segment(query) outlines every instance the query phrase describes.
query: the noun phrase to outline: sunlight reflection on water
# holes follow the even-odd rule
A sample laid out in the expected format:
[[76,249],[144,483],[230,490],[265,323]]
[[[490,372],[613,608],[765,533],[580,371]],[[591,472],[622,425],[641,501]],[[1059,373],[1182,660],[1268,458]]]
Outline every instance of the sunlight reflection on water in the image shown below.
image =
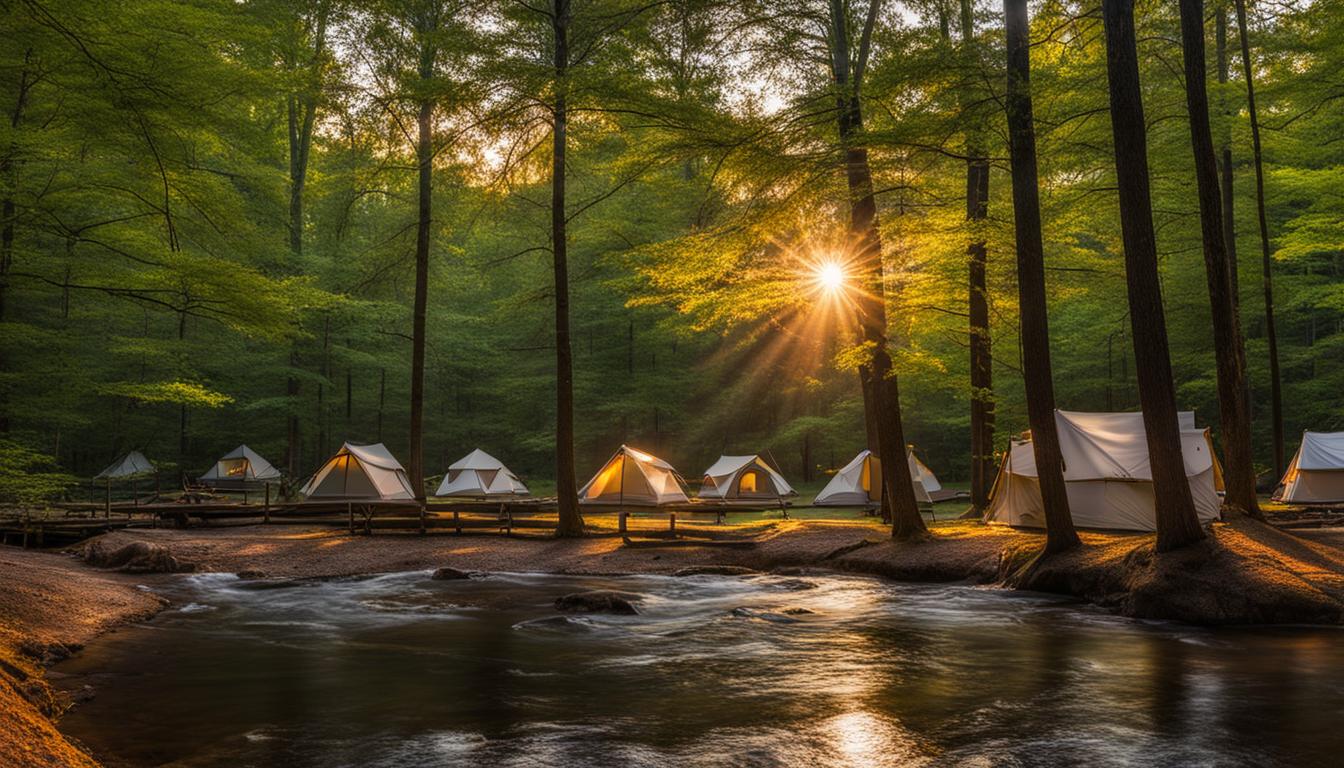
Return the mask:
[[[223,575],[192,576],[165,592],[180,607],[100,641],[53,673],[73,686],[92,684],[99,694],[69,712],[62,726],[113,765],[238,766],[804,766],[808,768],[901,765],[1332,765],[1344,744],[1333,721],[1344,702],[1344,636],[1333,630],[1208,631],[1127,621],[1050,598],[960,586],[911,586],[840,575],[669,578],[649,576],[610,578],[499,574],[472,581],[432,581],[424,572],[322,582],[247,582]],[[598,588],[638,594],[639,616],[558,614],[550,603],[562,593]]]

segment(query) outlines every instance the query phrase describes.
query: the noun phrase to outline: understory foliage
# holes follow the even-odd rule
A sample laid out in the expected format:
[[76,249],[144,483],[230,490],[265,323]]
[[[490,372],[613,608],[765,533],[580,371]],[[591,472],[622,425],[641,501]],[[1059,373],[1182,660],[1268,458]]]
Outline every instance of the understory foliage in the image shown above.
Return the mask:
[[[555,399],[550,193],[551,37],[537,15],[547,0],[444,3],[471,28],[471,50],[453,50],[427,82],[397,81],[416,64],[398,35],[423,3],[332,0],[136,0],[108,8],[95,0],[18,0],[0,4],[0,229],[0,501],[51,497],[131,448],[193,475],[242,442],[281,465],[291,414],[303,424],[297,466],[306,474],[343,442],[385,442],[397,456],[407,455],[417,204],[414,100],[432,92],[436,104],[424,408],[426,475],[480,446],[545,488],[554,469]],[[692,478],[721,453],[762,453],[795,480],[818,478],[865,447],[858,342],[849,296],[817,284],[818,265],[846,260],[847,197],[835,127],[836,94],[826,65],[829,4],[743,0],[573,1],[566,184],[578,475],[581,483],[622,442],[662,455]],[[906,434],[944,480],[963,480],[969,470],[968,242],[986,241],[998,450],[1025,427],[1008,175],[1002,7],[973,2],[974,46],[959,47],[958,2],[923,0],[881,6],[864,84],[865,126],[885,248],[889,330]],[[1249,6],[1289,451],[1302,431],[1344,428],[1344,0],[1289,1]],[[1033,8],[1031,57],[1056,400],[1066,410],[1137,409],[1114,176],[1099,3],[1049,0]],[[1141,1],[1136,12],[1159,254],[1179,405],[1217,429],[1217,389],[1174,4]],[[1236,64],[1222,86],[1213,71],[1214,27],[1208,24],[1214,141],[1232,148],[1241,318],[1247,341],[1257,464],[1271,465],[1268,367],[1245,82]],[[317,105],[303,200],[301,254],[291,248],[288,100],[298,92]],[[966,148],[972,130],[991,162],[989,217],[966,221]],[[1228,58],[1239,62],[1234,24]]]

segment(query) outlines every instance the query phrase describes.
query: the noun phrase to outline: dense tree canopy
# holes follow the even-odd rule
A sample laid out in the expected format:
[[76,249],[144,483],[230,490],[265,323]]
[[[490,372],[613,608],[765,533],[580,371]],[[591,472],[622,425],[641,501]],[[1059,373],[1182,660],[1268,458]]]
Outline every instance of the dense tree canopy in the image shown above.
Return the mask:
[[[556,92],[564,88],[567,118],[565,233],[574,382],[576,467],[580,482],[622,441],[659,453],[692,476],[723,452],[762,453],[801,480],[842,464],[866,444],[859,371],[866,357],[849,292],[819,285],[816,269],[853,256],[832,59],[835,12],[845,16],[856,52],[870,3],[731,0],[570,0],[569,70],[556,74],[551,23],[558,6],[546,0],[351,3],[340,0],[137,0],[108,11],[95,0],[14,0],[0,4],[0,230],[0,448],[57,489],[65,473],[87,476],[130,447],[194,474],[242,441],[282,466],[296,421],[295,474],[306,474],[344,441],[383,441],[403,459],[408,454],[418,211],[417,116],[427,103],[432,124],[423,425],[425,475],[480,445],[544,488],[553,476],[556,427],[552,183]],[[880,2],[862,82],[863,130],[849,140],[867,148],[880,224],[887,325],[905,435],[946,480],[970,478],[969,244],[984,242],[996,451],[1026,426],[1009,166],[1003,14],[999,3]],[[1344,0],[1249,3],[1247,39],[1255,81],[1288,451],[1302,430],[1344,430]],[[1137,409],[1100,2],[1047,2],[1031,5],[1031,73],[1055,402],[1070,411]],[[1156,237],[1178,404],[1217,429],[1220,409],[1177,4],[1142,1],[1135,9]],[[1245,71],[1234,64],[1222,84],[1208,59],[1213,140],[1230,148],[1238,298],[1248,360],[1255,464],[1273,475],[1270,372]],[[968,157],[989,161],[985,218],[967,218]],[[295,208],[295,147],[307,121],[312,128]],[[1241,41],[1229,2],[1231,60]]]

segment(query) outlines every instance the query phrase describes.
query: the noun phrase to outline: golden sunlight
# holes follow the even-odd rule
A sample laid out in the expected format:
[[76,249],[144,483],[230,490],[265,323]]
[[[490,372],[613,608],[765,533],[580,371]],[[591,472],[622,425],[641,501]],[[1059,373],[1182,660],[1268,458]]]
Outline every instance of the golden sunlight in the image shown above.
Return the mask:
[[833,261],[827,261],[817,264],[815,271],[815,280],[822,289],[828,292],[834,292],[840,290],[844,285],[847,279],[846,271],[840,263]]

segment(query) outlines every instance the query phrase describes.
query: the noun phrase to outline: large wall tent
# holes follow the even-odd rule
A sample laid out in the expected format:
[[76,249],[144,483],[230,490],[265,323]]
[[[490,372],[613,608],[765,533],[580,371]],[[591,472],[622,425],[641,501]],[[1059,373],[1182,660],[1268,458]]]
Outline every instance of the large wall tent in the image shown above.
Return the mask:
[[687,502],[688,498],[682,488],[681,478],[670,464],[649,454],[623,445],[579,492],[579,504],[596,504],[648,506]]
[[355,501],[410,500],[415,498],[415,494],[404,469],[383,444],[358,445],[346,444],[315,473],[300,492],[311,500],[346,500]]
[[[812,503],[816,506],[863,506],[879,503],[882,496],[882,481],[879,458],[868,450],[864,450],[834,475]],[[924,465],[916,459],[911,451],[907,449],[907,458],[917,503],[929,504],[933,501],[921,480],[921,469]]]
[[1344,503],[1344,432],[1325,433],[1308,431],[1303,433],[1302,443],[1288,467],[1275,494],[1276,499],[1286,503]]
[[703,499],[724,500],[777,500],[797,494],[782,476],[759,455],[743,456],[721,456],[704,474],[698,496]]
[[245,444],[240,446],[222,457],[204,474],[198,479],[202,484],[223,488],[238,487],[278,480],[282,477],[279,470]]
[[502,462],[480,449],[475,449],[466,456],[450,465],[435,495],[440,496],[495,497],[510,496],[527,496],[529,492],[525,485]]
[[[1056,411],[1056,420],[1064,466],[1064,476],[1071,513],[1076,526],[1084,528],[1147,531],[1155,530],[1155,500],[1146,435],[1141,413],[1091,413]],[[1000,468],[984,518],[985,523],[1029,527],[1044,527],[1045,522],[1034,453],[1030,439],[1014,441]],[[1216,490],[1217,462],[1207,430],[1196,428],[1192,411],[1179,413],[1185,471],[1199,519],[1203,524],[1219,518],[1221,502]]]

